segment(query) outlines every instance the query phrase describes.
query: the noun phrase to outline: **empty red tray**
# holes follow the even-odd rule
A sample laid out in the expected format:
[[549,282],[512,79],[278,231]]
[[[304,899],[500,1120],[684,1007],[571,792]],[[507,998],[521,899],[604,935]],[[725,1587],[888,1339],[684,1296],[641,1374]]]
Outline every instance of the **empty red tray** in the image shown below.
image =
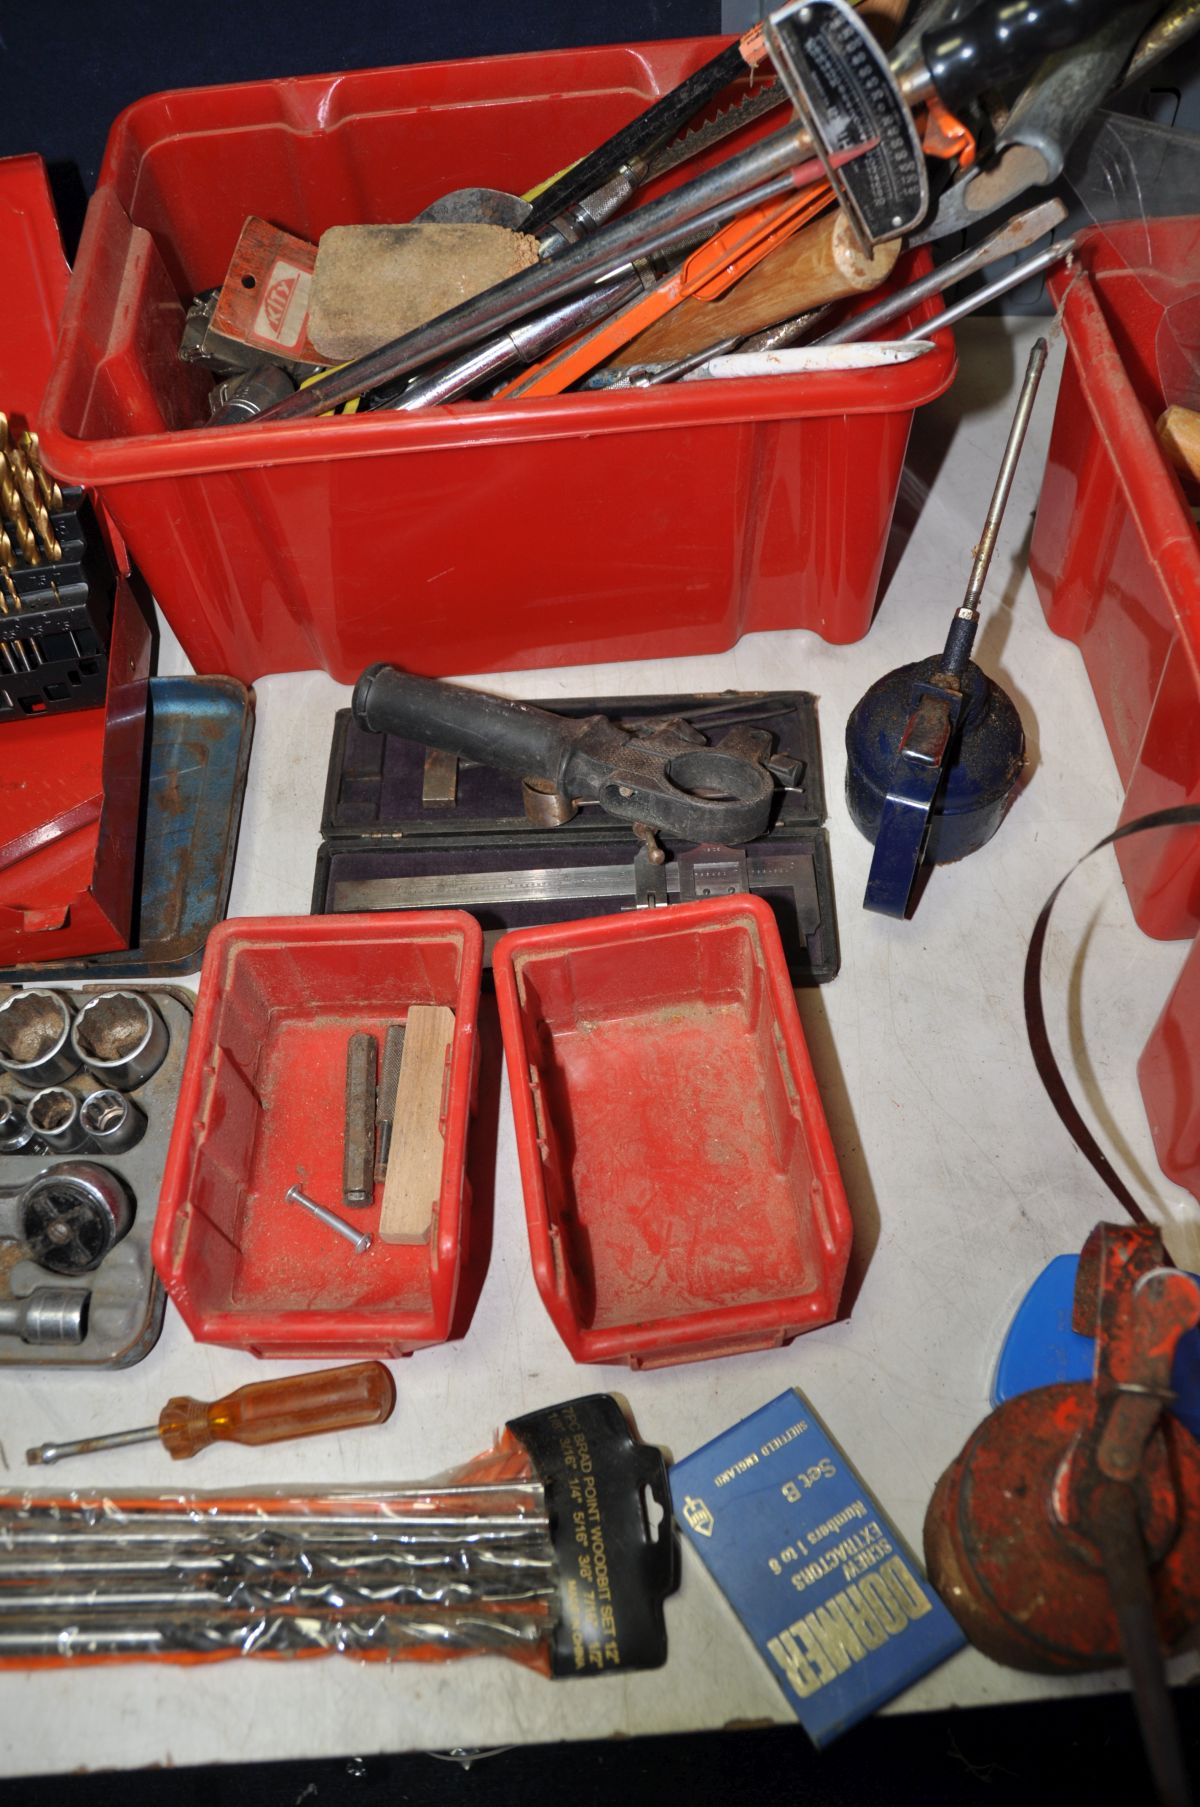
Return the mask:
[[[465,1171],[467,1133],[475,1086],[482,932],[473,918],[456,910],[406,914],[233,920],[216,927],[209,939],[156,1224],[154,1264],[195,1337],[272,1356],[399,1355],[446,1339],[450,1331],[466,1240],[470,1196]],[[284,1198],[293,1183],[359,1227],[376,1232],[383,1187],[368,1208],[343,1207],[341,1200],[346,1043],[354,1031],[382,1034],[414,1004],[448,1004],[456,1016],[443,1099],[444,1152],[440,1194],[430,1239],[417,1245],[374,1244],[364,1255]]]
[[513,932],[498,942],[494,962],[535,1277],[551,1318],[576,1359],[653,1366],[778,1345],[835,1317],[852,1238],[851,1220],[771,909],[745,895]]

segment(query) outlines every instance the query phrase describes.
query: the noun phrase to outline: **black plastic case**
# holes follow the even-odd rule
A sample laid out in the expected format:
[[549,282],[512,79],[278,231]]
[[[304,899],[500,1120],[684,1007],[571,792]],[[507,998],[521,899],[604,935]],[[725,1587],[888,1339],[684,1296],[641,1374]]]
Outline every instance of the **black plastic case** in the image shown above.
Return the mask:
[[821,983],[837,975],[839,959],[816,704],[807,692],[779,691],[538,701],[537,706],[569,717],[601,713],[626,724],[682,716],[716,743],[726,729],[742,724],[765,727],[775,738],[774,753],[803,763],[796,786],[778,791],[770,828],[746,848],[690,846],[659,837],[668,860],[655,868],[632,832],[589,803],[559,828],[535,829],[524,813],[519,779],[447,756],[401,737],[368,733],[344,709],[335,720],[312,905],[313,914],[375,908],[464,907],[477,917],[485,931],[485,959],[497,937],[508,929],[749,890],[766,898],[777,916],[792,978],[798,984]]

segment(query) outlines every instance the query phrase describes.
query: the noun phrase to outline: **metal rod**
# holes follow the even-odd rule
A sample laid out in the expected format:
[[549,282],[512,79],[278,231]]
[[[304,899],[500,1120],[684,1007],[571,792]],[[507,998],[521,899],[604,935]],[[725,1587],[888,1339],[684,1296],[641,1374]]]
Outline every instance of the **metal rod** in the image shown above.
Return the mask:
[[[1012,219],[978,245],[967,250],[869,308],[853,315],[815,341],[821,345],[850,343],[875,336],[879,329],[931,296],[938,294],[1002,257],[1022,251],[1064,220],[1067,211],[1061,201],[1050,200]],[[923,323],[920,331],[925,335],[943,325],[942,318]]]
[[587,326],[598,323],[644,288],[640,275],[633,273],[607,282],[574,297],[453,360],[431,374],[418,377],[402,390],[387,384],[374,391],[368,406],[370,410],[391,406],[402,411],[449,401],[515,363],[528,363]]
[[1026,435],[1048,352],[1047,340],[1039,337],[1032,347],[1004,453],[973,564],[962,606],[977,610]]
[[976,551],[963,600],[952,622],[941,665],[942,671],[960,678],[966,670],[974,641],[983,590],[1023,446],[1047,356],[1047,341],[1039,336],[1031,350],[996,482]]
[[103,1618],[87,1629],[62,1624],[61,1616],[49,1615],[46,1623],[0,1630],[0,1654],[13,1660],[42,1655],[64,1657],[135,1652],[150,1655],[194,1650],[209,1654],[223,1650],[246,1652],[315,1649],[362,1651],[430,1644],[463,1649],[503,1649],[518,1645],[537,1645],[546,1634],[548,1614],[524,1610],[514,1613],[453,1611],[440,1620],[425,1615],[381,1615],[377,1606],[337,1613],[322,1622],[308,1609],[298,1616],[279,1611],[265,1618],[232,1611],[211,1615],[201,1627],[154,1623],[139,1626]]
[[[60,1443],[47,1443],[27,1450],[25,1459],[28,1465],[51,1465],[66,1458],[158,1440],[160,1433],[157,1424],[151,1426],[79,1440]],[[3,1558],[0,1554],[0,1575],[4,1575]]]
[[67,1522],[59,1509],[48,1522],[31,1521],[24,1510],[8,1524],[0,1524],[0,1567],[3,1549],[71,1546],[85,1533],[90,1540],[126,1545],[178,1542],[196,1544],[211,1542],[229,1530],[300,1535],[329,1542],[351,1533],[360,1537],[365,1531],[384,1543],[418,1547],[444,1544],[451,1538],[464,1542],[501,1543],[542,1536],[548,1521],[543,1514],[515,1515],[351,1515],[223,1513],[217,1516],[141,1512],[125,1520],[105,1518],[94,1523],[82,1518],[76,1530],[64,1529]]
[[990,301],[1074,254],[1076,240],[1070,237],[1026,259],[932,319],[904,335],[904,343],[929,337],[956,323]]
[[1132,1486],[1110,1483],[1106,1490],[1105,1509],[1095,1515],[1091,1527],[1097,1539],[1116,1618],[1122,1653],[1130,1676],[1136,1714],[1160,1807],[1189,1807],[1192,1800],[1177,1723],[1166,1677],[1156,1615],[1155,1602],[1139,1520],[1137,1496]]
[[299,1206],[327,1227],[352,1244],[356,1254],[366,1253],[372,1245],[373,1238],[369,1232],[361,1231],[303,1193],[298,1186],[294,1185],[285,1193],[285,1199]]
[[[70,1615],[74,1623],[90,1614],[118,1609],[130,1616],[160,1611],[209,1614],[235,1605],[249,1611],[306,1605],[342,1609],[372,1604],[384,1611],[409,1607],[511,1605],[553,1599],[558,1588],[553,1580],[537,1585],[528,1580],[473,1582],[468,1581],[356,1580],[342,1572],[331,1576],[247,1576],[232,1570],[225,1578],[226,1592],[219,1586],[114,1586],[104,1574],[94,1576],[92,1586],[26,1592],[8,1585],[0,1590],[0,1619],[59,1612]],[[330,1600],[331,1590],[336,1590],[337,1601]]]
[[293,1569],[307,1576],[359,1574],[428,1577],[443,1573],[459,1578],[477,1575],[482,1579],[551,1570],[555,1561],[544,1530],[527,1550],[522,1544],[508,1551],[502,1547],[451,1545],[424,1554],[405,1548],[382,1548],[375,1542],[295,1545],[294,1550],[280,1545],[279,1540],[266,1540],[263,1548],[232,1542],[210,1548],[143,1549],[133,1551],[80,1541],[67,1556],[57,1550],[50,1554],[7,1551],[0,1566],[0,1582],[4,1589],[22,1584],[69,1581],[99,1574],[109,1578],[201,1577],[260,1571],[281,1575]]

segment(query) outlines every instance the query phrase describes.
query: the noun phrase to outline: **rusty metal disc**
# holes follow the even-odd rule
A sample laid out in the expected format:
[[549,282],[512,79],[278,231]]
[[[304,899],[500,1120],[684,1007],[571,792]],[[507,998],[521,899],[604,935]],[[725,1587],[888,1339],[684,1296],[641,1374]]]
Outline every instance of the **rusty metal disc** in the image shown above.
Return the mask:
[[[975,1646],[1006,1666],[1041,1672],[1083,1671],[1122,1663],[1120,1643],[1108,1587],[1095,1551],[1055,1520],[1050,1504],[1055,1481],[1089,1410],[1093,1390],[1083,1383],[1046,1387],[1007,1401],[983,1422],[937,1484],[925,1519],[924,1548],[930,1579]],[[1142,1527],[1150,1562],[1160,1640],[1169,1651],[1200,1621],[1200,1445],[1171,1417],[1162,1418],[1138,1493]]]

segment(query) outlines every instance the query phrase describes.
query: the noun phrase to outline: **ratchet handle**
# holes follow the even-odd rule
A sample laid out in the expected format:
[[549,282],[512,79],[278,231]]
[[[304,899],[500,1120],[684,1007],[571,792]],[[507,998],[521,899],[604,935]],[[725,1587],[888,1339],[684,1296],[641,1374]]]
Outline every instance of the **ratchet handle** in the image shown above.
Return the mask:
[[560,789],[563,770],[573,747],[560,718],[531,706],[405,673],[392,665],[378,664],[366,669],[356,684],[351,705],[355,722],[369,731],[395,734],[525,778],[546,779]]
[[1053,52],[1068,47],[1098,29],[1113,12],[1111,0],[985,0],[960,19],[927,33],[921,40],[922,57],[937,95],[952,113],[987,88],[1002,87]]
[[395,1385],[389,1370],[379,1362],[366,1362],[247,1385],[212,1403],[181,1396],[168,1401],[159,1416],[158,1435],[173,1459],[186,1459],[217,1440],[256,1446],[387,1421],[395,1404]]

